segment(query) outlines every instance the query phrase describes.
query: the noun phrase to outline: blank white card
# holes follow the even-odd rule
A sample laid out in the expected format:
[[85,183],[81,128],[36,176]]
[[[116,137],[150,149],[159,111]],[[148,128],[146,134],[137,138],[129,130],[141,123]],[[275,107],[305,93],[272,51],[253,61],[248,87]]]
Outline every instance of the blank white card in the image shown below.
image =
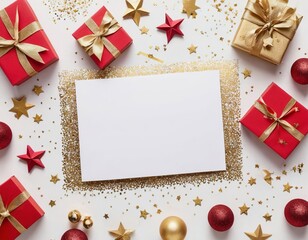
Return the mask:
[[76,91],[79,132],[82,181],[92,181],[156,176],[225,170],[225,155],[219,72],[213,71],[181,73],[96,80],[76,80]]

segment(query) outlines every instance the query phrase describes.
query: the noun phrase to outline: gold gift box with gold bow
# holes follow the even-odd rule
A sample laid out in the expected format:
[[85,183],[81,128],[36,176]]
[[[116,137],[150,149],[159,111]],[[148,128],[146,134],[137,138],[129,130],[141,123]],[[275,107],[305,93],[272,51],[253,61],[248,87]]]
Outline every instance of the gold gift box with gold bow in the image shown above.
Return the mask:
[[293,38],[302,19],[302,17],[297,14],[295,9],[287,5],[289,0],[248,0],[243,17],[232,44],[233,47],[237,48],[277,65],[281,62],[290,42]]

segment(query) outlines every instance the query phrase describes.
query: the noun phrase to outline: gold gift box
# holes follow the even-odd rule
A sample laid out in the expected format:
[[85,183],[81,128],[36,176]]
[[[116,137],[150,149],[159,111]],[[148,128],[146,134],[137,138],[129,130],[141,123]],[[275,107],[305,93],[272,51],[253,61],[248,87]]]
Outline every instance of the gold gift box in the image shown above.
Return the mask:
[[302,16],[297,15],[295,10],[287,5],[288,0],[248,0],[241,22],[233,41],[232,46],[277,65],[281,62],[290,42],[293,38],[298,27],[302,19]]

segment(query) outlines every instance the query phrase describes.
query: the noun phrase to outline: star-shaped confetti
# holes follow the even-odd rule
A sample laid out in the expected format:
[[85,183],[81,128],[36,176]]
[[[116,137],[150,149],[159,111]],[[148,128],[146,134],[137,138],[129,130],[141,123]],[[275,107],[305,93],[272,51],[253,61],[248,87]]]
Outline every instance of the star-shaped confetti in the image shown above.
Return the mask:
[[28,104],[26,101],[26,97],[21,97],[23,98],[15,99],[17,98],[12,98],[12,99],[14,106],[8,111],[15,113],[15,117],[18,119],[23,115],[27,117],[29,117],[28,112],[28,110],[35,106],[31,104]]
[[54,200],[50,200],[49,205],[51,206],[49,207],[54,207],[56,205],[56,201]]
[[253,232],[255,233],[249,233],[245,232],[246,235],[252,240],[265,240],[271,237],[273,235],[269,234],[263,234],[263,232],[261,226],[262,225],[258,225],[257,229]]
[[40,167],[41,168],[45,168],[45,167],[42,162],[41,159],[43,156],[45,152],[46,151],[42,151],[34,152],[32,148],[28,145],[27,148],[27,153],[23,155],[19,155],[18,158],[20,158],[22,160],[27,162],[28,168],[28,172],[32,172],[31,171],[35,165]]
[[197,198],[193,200],[195,204],[195,206],[201,206],[203,199],[200,199],[198,196]]
[[270,186],[272,183],[272,181],[273,179],[271,175],[273,174],[267,170],[263,170],[264,174],[265,173],[264,179]]
[[180,29],[180,25],[183,21],[185,19],[172,20],[166,13],[165,18],[166,16],[165,23],[157,27],[157,28],[161,30],[166,31],[167,39],[168,43],[169,43],[175,34],[182,36],[184,35],[182,31]]
[[36,114],[34,118],[33,116],[34,122],[35,122],[39,124],[42,120],[43,122],[42,115],[40,115]]
[[251,186],[256,184],[256,178],[252,178],[252,176],[248,181],[248,182]]
[[241,216],[243,214],[248,215],[248,211],[250,208],[245,205],[247,204],[242,205],[244,206],[239,207]]
[[117,230],[112,230],[108,232],[115,237],[116,237],[115,240],[130,240],[131,238],[131,236],[134,231],[134,230],[125,229],[122,223],[121,222]]
[[179,201],[181,200],[181,196],[179,195],[175,198]]
[[197,46],[196,46],[192,44],[191,45],[191,46],[186,49],[188,49],[190,54],[195,53],[196,53]]
[[123,16],[124,19],[131,18],[132,18],[137,26],[139,26],[140,19],[142,16],[146,16],[149,15],[149,12],[148,12],[142,8],[143,2],[143,0],[135,0],[137,1],[130,0],[126,0],[127,9]]
[[160,210],[159,208],[156,213],[159,214],[163,213],[162,212],[161,208]]
[[51,177],[50,182],[51,182],[55,184],[59,181],[61,180],[59,179],[57,174],[55,175],[51,175]]
[[148,219],[147,218],[147,216],[150,214],[145,210],[141,211],[140,212],[140,218]]
[[38,97],[41,93],[43,93],[44,92],[42,88],[42,86],[39,86],[35,85],[32,90]]
[[106,220],[109,219],[109,214],[104,214],[104,216],[103,216]]
[[244,75],[244,79],[248,78],[246,77],[251,77],[251,72],[252,74],[251,70],[250,70],[246,68],[245,68],[242,73]]
[[272,215],[269,214],[269,213],[265,213],[267,214],[263,215],[263,218],[267,221],[265,222],[270,221],[271,221]]
[[144,26],[141,28],[140,29],[141,34],[147,34],[149,30],[149,29]]
[[288,184],[290,183],[285,184],[283,185],[284,189],[283,192],[286,192],[290,193],[290,190],[294,187]]
[[186,13],[188,18],[191,16],[193,16],[193,18],[195,18],[197,14],[196,10],[201,8],[197,6],[196,5],[196,0],[183,0],[183,13]]

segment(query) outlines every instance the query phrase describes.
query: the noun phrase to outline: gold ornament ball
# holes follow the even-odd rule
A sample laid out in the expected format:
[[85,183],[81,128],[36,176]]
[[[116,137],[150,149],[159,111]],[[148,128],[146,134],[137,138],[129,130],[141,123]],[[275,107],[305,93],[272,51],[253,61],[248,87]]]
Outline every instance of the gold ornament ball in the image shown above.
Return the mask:
[[83,226],[87,229],[91,228],[93,225],[93,221],[90,216],[86,216],[83,221]]
[[68,218],[70,222],[74,223],[78,223],[81,219],[81,213],[77,210],[73,210],[68,213]]
[[180,218],[175,216],[171,216],[163,220],[160,226],[160,234],[162,238],[162,240],[184,240],[187,232],[187,228],[185,222]]

